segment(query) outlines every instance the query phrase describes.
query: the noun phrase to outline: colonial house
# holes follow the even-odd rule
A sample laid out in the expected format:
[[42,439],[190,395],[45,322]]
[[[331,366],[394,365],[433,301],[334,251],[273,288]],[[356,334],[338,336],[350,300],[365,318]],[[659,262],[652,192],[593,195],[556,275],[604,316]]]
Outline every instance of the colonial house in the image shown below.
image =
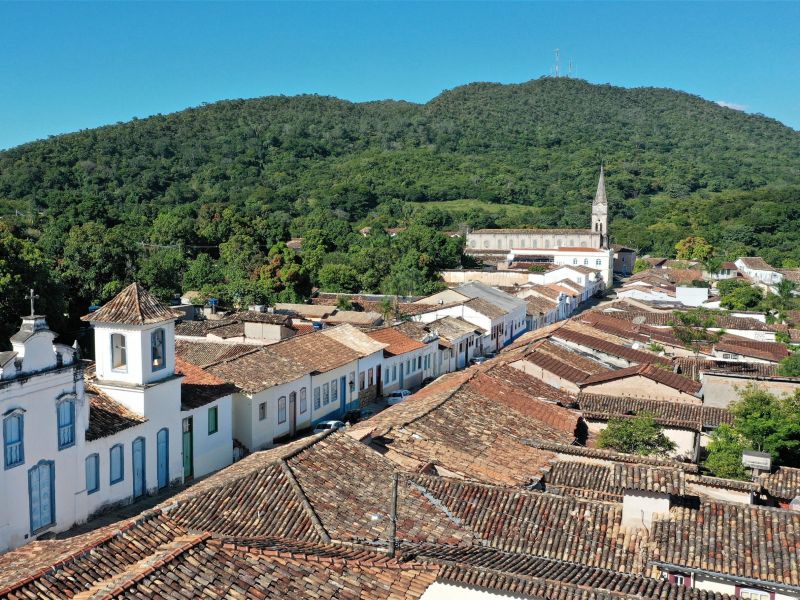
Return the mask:
[[770,265],[761,257],[740,257],[734,263],[737,269],[746,277],[756,283],[770,287],[779,284],[783,276],[774,268]]
[[383,352],[384,360],[382,367],[379,394],[385,395],[395,390],[416,388],[421,385],[423,378],[423,359],[426,364],[433,359],[426,344],[411,337],[394,327],[372,330],[367,335],[378,342],[384,344]]
[[175,371],[174,320],[180,316],[160,303],[137,284],[133,284],[97,311],[83,318],[94,327],[96,362],[88,384],[83,383],[86,363],[78,360],[73,348],[53,343],[55,336],[42,316],[24,317],[20,331],[11,338],[13,351],[0,354],[0,412],[3,416],[4,469],[0,474],[0,549],[19,546],[45,534],[63,531],[110,506],[133,501],[188,477],[204,475],[232,463],[231,390],[190,372]]
[[466,368],[473,357],[482,355],[483,351],[480,342],[485,331],[461,318],[443,317],[427,324],[425,328],[438,337],[439,355],[438,366],[436,376]]
[[[276,439],[293,436],[297,431],[311,427],[314,410],[311,403],[311,367],[291,360],[275,351],[276,345],[247,353],[207,366],[205,371],[211,376],[234,385],[237,390],[233,398],[233,437],[251,451],[272,447]],[[325,404],[319,407],[316,412],[320,413],[330,405],[330,391],[327,392]],[[340,410],[337,387],[335,388],[334,399],[336,404],[335,409]]]

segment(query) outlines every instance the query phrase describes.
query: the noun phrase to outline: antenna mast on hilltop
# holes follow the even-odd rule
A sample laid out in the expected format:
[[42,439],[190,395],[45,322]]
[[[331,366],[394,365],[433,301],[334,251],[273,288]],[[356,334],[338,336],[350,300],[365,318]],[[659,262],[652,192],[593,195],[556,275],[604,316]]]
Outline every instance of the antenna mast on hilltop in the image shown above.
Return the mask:
[[560,52],[559,48],[555,48],[555,58],[554,75],[556,78],[560,77]]
[[572,77],[574,72],[573,67],[573,62],[570,58],[568,65],[568,77]]

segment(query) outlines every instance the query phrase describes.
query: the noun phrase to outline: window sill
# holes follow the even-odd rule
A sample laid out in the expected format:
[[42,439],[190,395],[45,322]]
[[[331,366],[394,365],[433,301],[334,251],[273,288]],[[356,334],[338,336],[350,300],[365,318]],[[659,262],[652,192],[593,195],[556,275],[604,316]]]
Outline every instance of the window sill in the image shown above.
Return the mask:
[[8,471],[20,466],[24,465],[25,463],[24,459],[20,462],[9,465],[5,465],[4,470]]
[[76,445],[74,441],[64,446],[59,446],[58,451],[60,451],[68,449],[73,447]]
[[122,478],[114,481],[110,481],[110,485],[112,486],[122,482],[124,481],[124,477]]

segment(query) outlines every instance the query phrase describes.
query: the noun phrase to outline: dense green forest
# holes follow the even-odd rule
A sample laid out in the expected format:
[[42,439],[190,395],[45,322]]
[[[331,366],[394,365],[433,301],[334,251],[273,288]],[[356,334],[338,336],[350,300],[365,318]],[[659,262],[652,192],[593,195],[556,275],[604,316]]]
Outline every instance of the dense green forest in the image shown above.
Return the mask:
[[[626,89],[563,78],[545,78],[519,85],[473,84],[447,91],[424,105],[393,101],[354,103],[321,96],[279,97],[229,101],[52,138],[0,152],[0,340],[13,330],[30,284],[41,291],[40,305],[66,331],[74,330],[77,317],[136,277],[165,298],[183,289],[200,288],[231,303],[303,298],[315,284],[331,290],[424,293],[437,289],[436,270],[462,264],[461,241],[438,233],[449,228],[503,226],[586,227],[600,162],[606,164],[612,239],[651,253],[673,255],[676,241],[693,234],[708,239],[721,257],[758,253],[778,264],[800,262],[800,231],[794,226],[800,209],[800,134],[769,118],[741,113],[687,94],[665,89]],[[301,256],[282,243],[294,237],[304,237]],[[383,227],[407,227],[396,238],[382,233]],[[365,225],[373,229],[367,238],[357,232]]]

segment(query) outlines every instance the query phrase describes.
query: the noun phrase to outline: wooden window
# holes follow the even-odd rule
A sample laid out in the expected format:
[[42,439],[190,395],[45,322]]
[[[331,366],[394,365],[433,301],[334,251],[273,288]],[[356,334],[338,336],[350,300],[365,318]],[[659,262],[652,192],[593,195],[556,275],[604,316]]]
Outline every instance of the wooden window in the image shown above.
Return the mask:
[[162,369],[166,366],[165,355],[165,333],[164,329],[157,329],[151,333],[151,358],[152,370],[155,371]]
[[127,367],[126,340],[125,336],[121,334],[112,334],[111,339],[112,363],[112,369],[116,371],[125,371]]
[[304,387],[300,389],[299,398],[299,411],[301,414],[306,412],[307,408],[307,395],[306,388]]
[[330,400],[329,391],[329,385],[330,384],[326,383],[322,386],[323,404],[324,405],[325,405],[329,404]]
[[99,471],[99,454],[95,453],[88,456],[85,461],[85,466],[86,488],[87,494],[92,494],[100,490]]
[[266,402],[263,402],[259,404],[259,421],[262,421],[266,419]]
[[319,386],[315,388],[314,389],[314,410],[318,410],[320,408],[321,404],[320,400],[321,400],[320,388]]
[[208,409],[208,435],[216,434],[218,430],[218,407],[215,406]]
[[287,416],[287,403],[286,396],[281,396],[278,400],[278,423],[281,424],[286,422]]
[[8,414],[3,421],[4,449],[4,460],[5,468],[8,469],[20,465],[24,463],[24,423],[22,411],[19,409]]
[[122,444],[115,444],[110,450],[110,484],[112,485],[124,480],[124,450]]
[[71,399],[63,399],[57,403],[58,446],[59,450],[73,446],[75,443],[75,402]]

